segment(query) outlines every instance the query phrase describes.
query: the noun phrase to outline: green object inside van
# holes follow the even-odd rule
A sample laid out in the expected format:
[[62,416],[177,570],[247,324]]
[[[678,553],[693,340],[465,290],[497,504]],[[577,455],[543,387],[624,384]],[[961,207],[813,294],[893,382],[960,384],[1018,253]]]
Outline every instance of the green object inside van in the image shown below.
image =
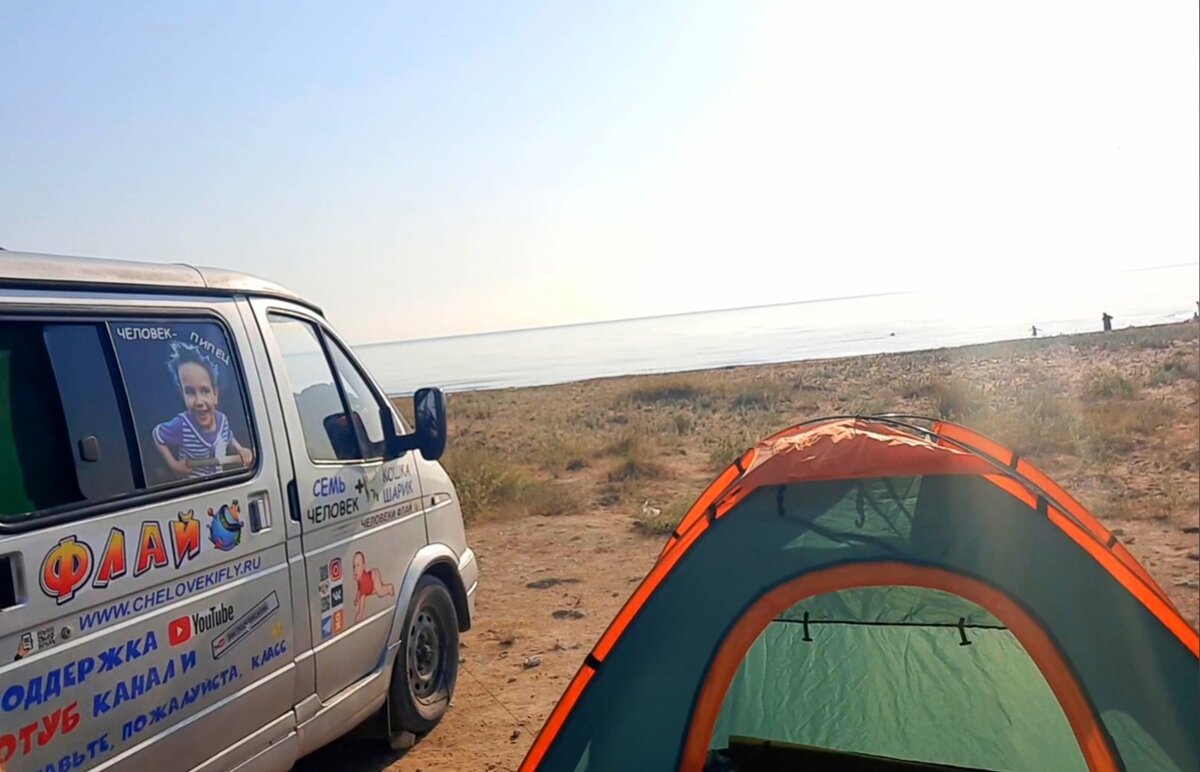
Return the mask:
[[64,417],[50,362],[41,334],[41,325],[0,322],[0,520],[77,501],[80,494]]

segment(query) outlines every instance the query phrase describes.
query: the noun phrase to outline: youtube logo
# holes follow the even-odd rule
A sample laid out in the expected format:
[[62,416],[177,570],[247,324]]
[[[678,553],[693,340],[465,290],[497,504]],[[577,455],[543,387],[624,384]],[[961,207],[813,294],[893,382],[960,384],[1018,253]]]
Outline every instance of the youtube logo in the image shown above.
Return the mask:
[[191,619],[187,616],[183,616],[170,622],[168,628],[168,641],[171,646],[178,646],[190,640],[192,633],[192,626]]

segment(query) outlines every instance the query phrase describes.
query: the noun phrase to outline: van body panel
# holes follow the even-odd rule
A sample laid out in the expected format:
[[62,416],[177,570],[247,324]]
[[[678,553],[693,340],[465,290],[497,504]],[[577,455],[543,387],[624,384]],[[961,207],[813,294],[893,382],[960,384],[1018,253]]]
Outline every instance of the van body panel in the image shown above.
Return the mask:
[[[315,663],[311,655],[313,642],[312,631],[309,625],[309,591],[304,569],[304,560],[300,519],[293,518],[287,488],[292,478],[290,464],[275,463],[275,473],[282,498],[275,509],[276,525],[285,532],[290,578],[291,618],[298,621],[293,632],[297,652],[294,675],[294,700],[297,705],[306,697],[312,695],[316,677]],[[272,426],[277,428],[272,433],[272,448],[276,459],[290,459],[289,435],[295,430],[288,428],[274,380],[274,365],[268,355],[261,327],[247,298],[237,300],[237,309],[249,336],[254,340],[253,355],[266,416]]]
[[227,750],[195,768],[192,772],[222,772],[231,768],[241,772],[270,772],[287,769],[293,764],[298,755],[298,739],[295,729],[295,716],[290,712]]
[[[186,769],[208,764],[214,754],[223,754],[225,767],[236,765],[258,753],[266,746],[269,737],[261,734],[263,723],[285,727],[296,722],[290,707],[279,713],[279,701],[270,697],[285,692],[290,680],[290,672],[282,670],[268,678],[268,684],[280,684],[279,689],[247,688],[227,694],[217,705],[202,712],[191,722],[172,727],[144,739],[142,743],[102,764],[98,769]],[[287,731],[278,731],[274,736],[281,739]]]
[[[404,619],[417,581],[430,569],[450,573],[462,630],[470,624],[479,573],[474,554],[467,546],[456,493],[443,468],[414,450],[384,461],[381,409],[402,432],[405,424],[372,377],[311,303],[270,282],[220,269],[2,253],[0,262],[0,344],[0,430],[1,452],[50,444],[69,467],[52,467],[40,456],[30,469],[63,471],[64,504],[46,490],[55,473],[11,472],[0,489],[0,569],[11,574],[11,598],[0,612],[0,769],[286,769],[298,758],[353,728],[385,704]],[[274,314],[309,326],[344,411],[302,415],[291,370],[309,368],[302,358],[284,356],[272,324]],[[6,390],[16,382],[26,402],[57,390],[62,428],[39,437]],[[339,443],[337,459],[314,456],[308,439]],[[200,459],[188,454],[197,437],[225,450]],[[198,363],[212,387],[208,398],[195,388],[199,371],[183,366]],[[36,349],[40,381],[27,380],[28,351]],[[21,508],[32,479],[43,504]],[[362,454],[342,454],[352,430]],[[205,403],[218,413],[211,425]]]
[[477,596],[479,572],[478,562],[473,549],[467,548],[460,558],[459,567],[459,574],[465,587],[467,602],[467,619],[460,622],[460,628],[469,629],[475,617],[475,605]]
[[[288,426],[301,428],[288,436],[308,591],[309,630],[313,640],[316,693],[325,701],[375,669],[387,644],[402,570],[426,541],[424,504],[414,451],[390,461],[379,459],[313,460],[313,434],[322,431],[321,404],[333,404],[340,370],[320,348],[345,347],[320,319],[303,309],[271,298],[250,301],[273,363],[277,394]],[[367,409],[391,409],[376,385],[368,382]],[[278,335],[297,336],[282,345]],[[318,393],[322,388],[330,392],[326,400]]]
[[295,293],[273,282],[244,273],[225,269],[176,263],[165,263],[76,257],[9,251],[0,254],[0,286],[53,288],[101,288],[116,291],[135,292],[151,288],[158,293],[201,294],[216,290],[227,296],[238,293],[278,296],[309,307],[319,313],[320,309]]
[[[0,554],[19,553],[21,604],[3,611],[0,650],[8,653],[0,672],[0,755],[14,768],[61,766],[64,757],[91,767],[119,757],[151,766],[189,767],[200,763],[220,746],[176,739],[197,731],[231,744],[258,728],[240,712],[251,705],[258,717],[279,717],[295,704],[292,678],[272,676],[290,667],[294,651],[291,584],[279,506],[283,501],[264,393],[253,362],[254,341],[243,324],[234,299],[75,293],[69,299],[24,291],[0,291],[0,317],[17,327],[34,318],[62,324],[112,324],[111,330],[171,330],[183,319],[214,330],[244,399],[251,436],[238,439],[254,449],[254,472],[227,481],[218,477],[200,493],[165,488],[148,503],[35,529],[0,535]],[[133,380],[163,373],[122,372],[127,393]],[[247,521],[251,501],[265,526],[256,530]],[[237,704],[224,700],[236,692]],[[36,738],[26,727],[37,724]],[[236,406],[217,404],[230,413]]]
[[298,731],[300,754],[307,754],[337,738],[369,717],[384,705],[391,672],[391,663],[357,682],[323,703],[321,709],[313,717],[299,725]]
[[467,549],[464,523],[459,503],[449,476],[440,464],[420,459],[418,466],[422,484],[422,490],[428,504],[432,506],[427,517],[427,529],[430,544],[443,544],[454,552],[457,558]]
[[[463,583],[464,594],[471,587],[463,573],[464,569],[470,575],[472,584],[475,580],[475,561],[473,551],[464,549],[463,563],[450,547],[444,544],[429,544],[417,551],[404,574],[404,578],[397,594],[393,623],[387,637],[388,649],[393,652],[400,642],[403,632],[405,614],[419,580],[436,562],[455,566]],[[465,625],[469,625],[469,620],[459,620],[460,629],[466,629]],[[472,597],[467,594],[468,603]]]

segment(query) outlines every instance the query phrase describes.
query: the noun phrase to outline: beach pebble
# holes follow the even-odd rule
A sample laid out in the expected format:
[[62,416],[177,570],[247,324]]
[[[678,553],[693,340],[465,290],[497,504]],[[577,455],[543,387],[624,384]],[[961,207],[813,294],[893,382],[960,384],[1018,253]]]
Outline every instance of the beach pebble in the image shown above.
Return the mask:
[[579,619],[585,616],[584,612],[577,609],[559,609],[551,613],[554,619]]
[[530,589],[547,589],[558,585],[567,584],[575,584],[580,581],[575,578],[562,578],[551,577],[526,583],[526,587]]

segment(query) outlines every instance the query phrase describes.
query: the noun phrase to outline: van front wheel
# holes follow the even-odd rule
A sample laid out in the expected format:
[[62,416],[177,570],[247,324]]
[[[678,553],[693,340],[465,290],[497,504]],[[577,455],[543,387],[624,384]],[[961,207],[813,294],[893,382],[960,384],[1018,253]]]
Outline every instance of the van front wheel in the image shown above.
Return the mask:
[[407,612],[399,649],[390,684],[389,707],[393,734],[410,733],[417,736],[429,731],[441,720],[449,705],[456,681],[459,658],[458,623],[453,600],[445,584],[433,575],[424,575],[418,582]]

